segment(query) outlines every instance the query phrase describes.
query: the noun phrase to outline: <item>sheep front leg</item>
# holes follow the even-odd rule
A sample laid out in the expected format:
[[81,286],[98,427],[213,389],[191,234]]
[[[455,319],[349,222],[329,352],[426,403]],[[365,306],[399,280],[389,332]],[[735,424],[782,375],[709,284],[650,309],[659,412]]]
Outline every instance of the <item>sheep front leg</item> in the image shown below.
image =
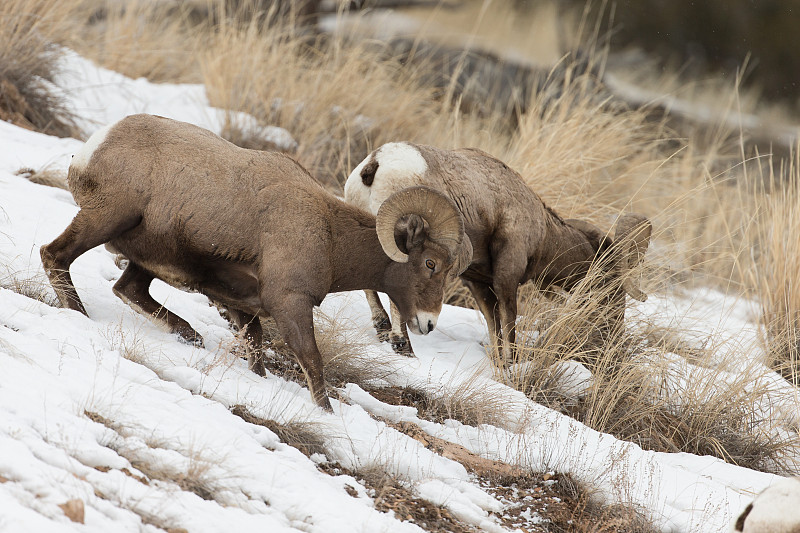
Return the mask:
[[390,340],[392,346],[395,352],[400,355],[404,355],[410,357],[415,357],[408,334],[407,325],[405,321],[403,321],[399,310],[395,304],[391,301],[390,306],[392,325]]
[[492,350],[496,352],[500,351],[501,334],[500,321],[498,314],[498,301],[497,297],[489,285],[475,281],[463,280],[475,299],[480,310],[484,317],[488,327],[488,331]]
[[327,396],[324,375],[323,361],[315,340],[313,322],[313,308],[314,304],[307,296],[293,295],[281,299],[280,311],[273,308],[272,315],[285,342],[294,353],[305,375],[312,397],[316,404],[329,411],[333,410]]
[[393,301],[390,305],[391,321],[382,305],[376,291],[368,290],[364,290],[371,310],[373,324],[377,331],[379,340],[383,342],[389,341],[397,354],[404,355],[411,357],[415,356],[408,335],[406,323],[402,319],[400,313]]
[[380,302],[377,291],[371,290],[364,290],[371,311],[372,321],[377,333],[379,340],[388,342],[391,331],[391,323],[388,315]]
[[517,309],[516,286],[512,289],[508,288],[496,290],[498,297],[498,306],[501,331],[501,360],[504,367],[507,367],[515,362],[516,356],[515,352],[516,332],[515,327],[517,315]]

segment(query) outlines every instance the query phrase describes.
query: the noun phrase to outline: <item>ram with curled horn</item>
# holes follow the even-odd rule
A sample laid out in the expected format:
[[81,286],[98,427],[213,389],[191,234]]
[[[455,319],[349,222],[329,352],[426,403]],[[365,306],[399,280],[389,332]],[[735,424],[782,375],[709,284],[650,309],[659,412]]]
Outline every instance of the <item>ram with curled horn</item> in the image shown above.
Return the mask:
[[[563,219],[543,202],[527,185],[520,175],[499,160],[477,149],[445,150],[433,147],[402,142],[385,144],[370,154],[352,172],[345,183],[345,200],[352,204],[373,212],[392,194],[410,187],[426,186],[441,192],[456,204],[463,218],[468,245],[471,256],[460,278],[470,290],[486,320],[491,335],[497,340],[502,362],[507,365],[514,359],[515,327],[517,316],[517,292],[520,284],[534,279],[542,290],[557,286],[569,291],[588,275],[593,264],[602,263],[601,292],[606,328],[620,328],[623,324],[626,293],[639,301],[647,297],[628,273],[640,263],[647,249],[652,229],[647,217],[634,214],[619,217],[613,239],[588,221]],[[388,338],[398,353],[413,354],[398,308],[393,301],[391,321],[374,292],[367,291],[374,325],[382,337]]]
[[361,289],[386,292],[396,304],[402,321],[412,324],[412,330],[424,334],[435,328],[447,275],[464,266],[462,247],[467,246],[463,222],[456,206],[444,195],[426,186],[388,196],[378,217],[344,202],[322,188],[302,166],[284,154],[242,149],[194,125],[150,115],[133,115],[95,133],[73,159],[69,171],[69,187],[81,210],[62,234],[40,250],[45,270],[63,306],[87,314],[70,276],[69,267],[78,256],[101,243],[125,256],[129,262],[112,291],[135,309],[163,323],[189,341],[202,345],[202,338],[187,321],[163,307],[148,291],[154,277],[175,286],[198,291],[225,307],[251,344],[249,367],[258,374],[265,375],[260,317],[272,315],[285,342],[295,353],[307,379],[312,398],[322,407],[331,408],[325,389],[323,364],[314,336],[312,311],[328,293]]

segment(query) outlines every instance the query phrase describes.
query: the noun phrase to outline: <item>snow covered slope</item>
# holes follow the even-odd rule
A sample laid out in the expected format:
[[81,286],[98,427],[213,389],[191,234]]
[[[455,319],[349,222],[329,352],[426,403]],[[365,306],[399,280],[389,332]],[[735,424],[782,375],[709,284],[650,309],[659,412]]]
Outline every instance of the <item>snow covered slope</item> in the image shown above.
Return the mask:
[[[527,422],[521,431],[485,425],[474,427],[451,421],[441,424],[420,419],[414,408],[385,405],[352,383],[339,391],[343,402],[332,398],[333,414],[317,409],[305,388],[271,374],[262,379],[248,371],[246,362],[230,355],[235,336],[205,296],[181,292],[156,281],[152,294],[191,323],[205,337],[206,349],[188,346],[132,310],[112,294],[111,287],[121,273],[108,252],[99,247],[78,258],[71,271],[91,319],[0,287],[0,531],[154,531],[176,526],[195,532],[297,531],[320,532],[420,531],[420,527],[375,510],[372,497],[352,476],[321,473],[317,461],[336,461],[350,469],[377,467],[401,478],[422,497],[445,507],[459,519],[487,531],[505,531],[492,516],[503,505],[479,487],[461,463],[439,456],[385,422],[413,421],[430,434],[461,445],[478,454],[537,471],[567,472],[597,487],[610,501],[622,498],[643,508],[664,531],[722,532],[754,495],[780,478],[688,454],[653,453],[594,430],[537,404],[494,380],[481,343],[486,340],[485,326],[478,312],[446,306],[435,333],[413,339],[418,359],[398,357],[373,337],[364,350],[390,368],[382,384],[417,387],[443,395],[468,383],[503,399],[510,418]],[[37,134],[0,122],[0,281],[47,285],[37,251],[65,228],[78,209],[67,192],[30,183],[12,173],[22,167],[65,169],[81,142]],[[58,85],[88,132],[131,113],[150,112],[188,121],[219,132],[222,112],[207,105],[202,86],[155,85],[143,80],[131,80],[68,53]],[[755,327],[748,319],[749,308],[711,292],[691,298],[693,303],[655,296],[636,311],[663,320],[691,320],[695,331],[728,331],[733,351],[750,342],[755,351]],[[280,441],[270,429],[246,422],[229,410],[240,404],[255,416],[278,421],[313,424],[324,439],[325,454],[308,457]],[[319,310],[342,325],[372,336],[368,308],[361,292],[330,295]],[[764,416],[799,417],[797,393],[777,379],[764,385],[771,393]],[[60,505],[77,498],[85,503],[85,524],[71,522]],[[702,371],[675,360],[676,380]],[[282,142],[292,142],[287,132],[277,129],[268,131]]]

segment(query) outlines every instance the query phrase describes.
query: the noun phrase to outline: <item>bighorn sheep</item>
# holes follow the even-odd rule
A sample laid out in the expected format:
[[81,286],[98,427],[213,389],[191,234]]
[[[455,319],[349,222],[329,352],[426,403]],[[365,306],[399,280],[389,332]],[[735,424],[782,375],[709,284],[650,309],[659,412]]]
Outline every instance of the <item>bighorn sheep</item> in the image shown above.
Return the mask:
[[[638,215],[624,215],[618,220],[613,240],[589,222],[562,219],[527,186],[519,174],[500,161],[477,149],[446,150],[408,143],[388,143],[369,154],[351,173],[345,184],[345,201],[374,213],[388,196],[407,187],[425,185],[442,192],[455,202],[464,218],[466,232],[473,251],[471,265],[460,277],[469,288],[486,320],[494,340],[501,339],[500,351],[504,364],[512,362],[517,312],[517,289],[520,284],[535,278],[542,288],[557,286],[569,291],[586,275],[593,260],[604,257],[607,271],[603,283],[621,280],[605,298],[610,324],[620,324],[624,318],[625,292],[640,301],[647,297],[630,278],[624,276],[628,270],[639,263],[649,244],[651,225],[645,217]],[[374,292],[367,291],[374,325],[382,337],[388,337],[399,353],[413,354],[408,341],[406,328],[392,305],[391,331],[388,330],[389,319]]]
[[745,533],[800,533],[800,477],[782,479],[761,492],[745,509],[733,523],[730,531]]
[[[197,332],[183,319],[165,309],[149,295],[149,285],[156,276],[169,284],[198,291],[230,309],[232,319],[244,330],[253,347],[248,366],[259,375],[265,374],[261,345],[262,331],[258,316],[273,316],[287,345],[296,353],[315,402],[330,409],[324,386],[323,366],[314,336],[312,310],[330,292],[364,289],[386,291],[416,332],[424,335],[434,329],[441,307],[445,278],[453,266],[464,238],[463,220],[454,204],[442,194],[424,187],[403,190],[385,201],[376,217],[331,195],[295,160],[283,154],[242,149],[199,127],[152,115],[133,115],[95,133],[73,159],[68,174],[69,188],[81,209],[63,233],[41,249],[42,264],[63,305],[87,314],[68,272],[72,261],[99,243],[128,257],[129,264],[113,288],[116,295],[140,312],[162,321],[188,341],[203,342]],[[400,248],[410,259],[403,264],[390,258]]]

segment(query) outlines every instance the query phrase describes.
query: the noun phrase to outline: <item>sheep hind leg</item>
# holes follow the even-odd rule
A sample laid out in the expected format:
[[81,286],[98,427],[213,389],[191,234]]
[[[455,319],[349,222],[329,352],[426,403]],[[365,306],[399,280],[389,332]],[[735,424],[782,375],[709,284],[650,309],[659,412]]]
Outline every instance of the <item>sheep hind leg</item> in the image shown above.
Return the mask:
[[150,295],[149,288],[154,276],[144,269],[133,262],[129,261],[122,275],[113,287],[113,293],[136,311],[152,319],[157,322],[166,324],[170,331],[179,335],[189,343],[202,347],[203,341],[201,335],[194,330],[188,322],[167,309]]
[[263,340],[263,329],[260,320],[257,316],[247,313],[238,309],[228,308],[228,312],[236,325],[243,334],[248,346],[248,366],[251,371],[262,377],[266,375],[265,364],[265,358],[262,346]]
[[389,316],[386,312],[381,303],[377,292],[372,290],[364,290],[371,312],[373,325],[376,329],[377,335],[380,341],[389,341],[392,330]]
[[415,357],[415,355],[408,334],[407,326],[406,322],[402,320],[399,310],[395,304],[391,302],[390,306],[392,330],[391,331],[390,342],[394,350],[398,354],[410,357]]
[[44,269],[62,305],[70,309],[78,311],[88,316],[85,308],[77,292],[69,271],[70,265],[85,252],[118,236],[139,223],[140,217],[92,209],[81,209],[63,233],[50,243],[40,248],[40,255]]

